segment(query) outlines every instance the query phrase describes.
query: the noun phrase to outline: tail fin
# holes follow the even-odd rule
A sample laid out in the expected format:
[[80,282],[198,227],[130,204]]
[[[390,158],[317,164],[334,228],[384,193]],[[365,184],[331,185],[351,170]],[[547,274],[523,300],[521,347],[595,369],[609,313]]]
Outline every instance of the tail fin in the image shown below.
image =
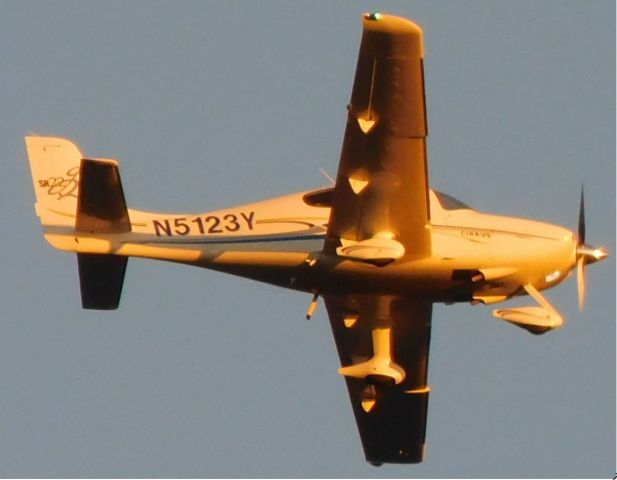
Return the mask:
[[[102,234],[131,232],[131,227],[120,178],[117,161],[111,160],[103,160],[81,159],[75,230],[79,232]],[[128,258],[111,254],[77,253],[82,305],[84,309],[109,310],[118,308]]]
[[25,138],[36,198],[35,210],[43,226],[74,227],[77,207],[79,172],[82,155],[77,145],[66,139],[51,137],[28,136]]
[[28,136],[26,142],[37,202],[35,208],[43,226],[47,240],[55,247],[77,252],[82,304],[84,309],[114,309],[118,307],[128,258],[108,253],[91,253],[83,250],[78,242],[57,241],[54,237],[105,234],[116,234],[130,232],[131,227],[116,160],[84,159],[79,149],[74,143],[61,138]]

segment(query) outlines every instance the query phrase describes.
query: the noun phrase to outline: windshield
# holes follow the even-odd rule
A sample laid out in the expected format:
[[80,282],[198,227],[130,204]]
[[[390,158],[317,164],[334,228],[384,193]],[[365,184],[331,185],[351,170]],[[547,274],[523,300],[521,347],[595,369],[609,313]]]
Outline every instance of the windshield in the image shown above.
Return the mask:
[[468,209],[472,209],[468,205],[457,199],[445,193],[434,190],[434,192],[438,199],[442,207],[447,210]]

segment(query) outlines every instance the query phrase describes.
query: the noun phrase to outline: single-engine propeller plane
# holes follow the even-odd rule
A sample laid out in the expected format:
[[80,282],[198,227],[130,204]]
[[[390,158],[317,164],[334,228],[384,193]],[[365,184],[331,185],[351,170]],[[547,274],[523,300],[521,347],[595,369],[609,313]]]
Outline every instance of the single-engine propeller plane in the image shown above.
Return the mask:
[[422,30],[413,21],[372,12],[363,16],[363,31],[337,176],[333,186],[205,213],[154,213],[127,208],[116,161],[84,156],[73,142],[59,137],[26,136],[26,143],[36,197],[36,208],[47,242],[61,250],[76,252],[83,309],[117,309],[129,256],[177,262],[224,272],[312,294],[306,317],[312,316],[319,297],[324,299],[342,366],[338,371],[345,379],[367,462],[419,463],[423,458],[429,390],[427,373],[432,307],[435,302],[497,304],[518,295],[530,295],[534,306],[496,308],[492,315],[538,335],[563,326],[563,317],[540,292],[558,284],[577,270],[580,308],[585,298],[585,265],[604,259],[608,252],[585,244],[584,200],[581,192],[578,234],[551,224],[484,213],[428,186],[426,148],[427,127],[424,82]]

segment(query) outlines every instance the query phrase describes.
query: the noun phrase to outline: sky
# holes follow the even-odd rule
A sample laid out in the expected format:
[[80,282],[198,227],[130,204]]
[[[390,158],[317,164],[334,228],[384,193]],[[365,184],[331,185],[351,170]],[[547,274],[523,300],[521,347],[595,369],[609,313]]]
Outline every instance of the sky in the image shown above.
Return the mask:
[[[103,477],[614,477],[615,469],[615,4],[611,1],[399,1],[264,1],[3,2],[0,6],[0,153],[5,180],[0,191],[3,225],[0,253],[0,476]],[[491,316],[492,306],[435,305],[429,367],[430,396],[426,458],[423,464],[370,466],[364,458],[323,304],[309,323],[303,319],[311,296],[196,268],[135,259],[129,261],[120,308],[112,312],[81,311],[75,257],[48,247],[33,209],[34,197],[23,140],[28,132],[74,138],[88,156],[118,158],[127,202],[131,208],[164,211],[208,211],[325,185],[319,169],[336,174],[361,32],[361,12],[377,10],[414,19],[424,30],[430,184],[483,211],[532,218],[576,229],[581,183],[585,186],[587,242],[608,247],[612,257],[587,269],[587,308],[578,312],[574,277],[546,294],[567,320],[564,328],[537,337]],[[529,298],[518,298],[505,305],[531,305]]]

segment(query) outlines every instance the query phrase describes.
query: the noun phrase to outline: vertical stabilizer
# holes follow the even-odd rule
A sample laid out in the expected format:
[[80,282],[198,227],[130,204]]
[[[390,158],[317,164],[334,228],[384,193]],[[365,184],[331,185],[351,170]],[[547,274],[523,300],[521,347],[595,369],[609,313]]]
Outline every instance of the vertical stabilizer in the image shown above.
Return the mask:
[[77,145],[68,140],[55,137],[26,136],[25,140],[32,176],[36,199],[35,209],[43,226],[74,227],[77,206],[80,164],[82,155]]

